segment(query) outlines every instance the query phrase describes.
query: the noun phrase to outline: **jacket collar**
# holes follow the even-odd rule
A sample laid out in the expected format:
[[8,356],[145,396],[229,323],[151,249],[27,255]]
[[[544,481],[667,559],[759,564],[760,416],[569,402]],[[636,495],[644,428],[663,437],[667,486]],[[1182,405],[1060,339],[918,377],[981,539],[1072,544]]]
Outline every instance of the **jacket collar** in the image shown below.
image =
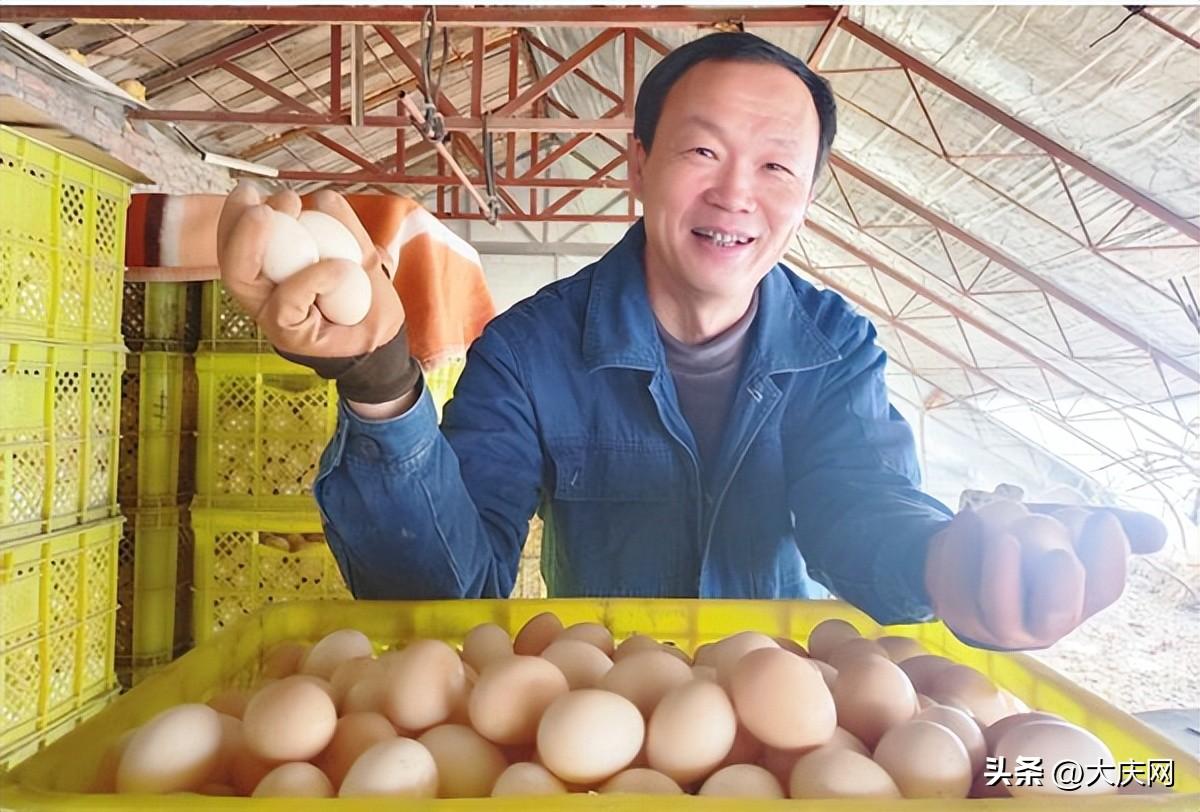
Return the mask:
[[[583,333],[582,353],[589,372],[606,367],[619,367],[653,371],[666,367],[665,355],[648,298],[644,265],[645,230],[643,220],[638,220],[617,244],[593,266]],[[777,264],[763,279],[759,287],[759,311],[751,330],[751,343],[746,365],[767,374],[812,369],[840,359],[840,355],[803,307],[799,293],[788,278],[790,271]]]

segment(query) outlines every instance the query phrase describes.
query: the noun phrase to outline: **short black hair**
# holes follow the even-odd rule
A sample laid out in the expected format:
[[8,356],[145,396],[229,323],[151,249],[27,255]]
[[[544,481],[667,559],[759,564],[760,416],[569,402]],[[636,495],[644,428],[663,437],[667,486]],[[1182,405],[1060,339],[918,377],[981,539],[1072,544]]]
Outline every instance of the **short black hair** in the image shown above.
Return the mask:
[[802,59],[756,35],[743,32],[713,33],[672,50],[647,74],[639,90],[635,104],[634,135],[649,153],[664,103],[671,88],[692,67],[709,60],[777,64],[789,70],[802,80],[811,94],[818,116],[819,130],[818,151],[813,176],[815,180],[827,160],[836,132],[836,103],[828,82],[812,71]]

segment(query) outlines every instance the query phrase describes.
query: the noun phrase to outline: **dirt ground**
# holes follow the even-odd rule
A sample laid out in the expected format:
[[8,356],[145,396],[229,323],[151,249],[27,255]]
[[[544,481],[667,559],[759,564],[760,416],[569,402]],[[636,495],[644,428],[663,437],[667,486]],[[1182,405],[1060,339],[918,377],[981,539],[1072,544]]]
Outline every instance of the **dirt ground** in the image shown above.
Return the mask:
[[1100,613],[1051,648],[1035,655],[1049,666],[1123,710],[1136,712],[1166,708],[1200,708],[1200,606],[1195,597],[1200,594],[1200,565],[1168,561],[1156,556],[1155,563],[1182,579],[1192,590],[1143,559],[1133,558],[1125,593],[1117,603]]

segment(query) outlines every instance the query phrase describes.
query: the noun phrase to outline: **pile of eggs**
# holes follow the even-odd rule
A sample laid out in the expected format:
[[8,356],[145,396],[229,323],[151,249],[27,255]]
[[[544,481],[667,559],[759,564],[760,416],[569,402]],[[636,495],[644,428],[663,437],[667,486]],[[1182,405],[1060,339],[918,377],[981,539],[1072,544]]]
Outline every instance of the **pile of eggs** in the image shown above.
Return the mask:
[[[440,640],[420,639],[377,656],[368,637],[353,629],[337,630],[312,646],[287,642],[268,652],[255,690],[226,689],[206,703],[173,706],[114,742],[102,759],[91,791],[271,797],[464,797],[552,795],[573,792],[672,794],[766,798],[966,798],[1055,792],[1050,767],[1065,758],[1082,764],[1113,763],[1112,753],[1094,735],[1053,715],[1031,711],[974,669],[928,653],[914,640],[902,637],[863,638],[851,624],[828,619],[814,628],[805,646],[749,630],[700,646],[692,657],[670,644],[636,633],[616,645],[610,630],[594,622],[565,627],[553,613],[532,617],[514,639],[494,623],[479,624],[466,635],[461,651]],[[986,756],[1043,758],[1048,786],[987,786],[983,768]],[[1103,781],[1074,794],[1113,791]]]

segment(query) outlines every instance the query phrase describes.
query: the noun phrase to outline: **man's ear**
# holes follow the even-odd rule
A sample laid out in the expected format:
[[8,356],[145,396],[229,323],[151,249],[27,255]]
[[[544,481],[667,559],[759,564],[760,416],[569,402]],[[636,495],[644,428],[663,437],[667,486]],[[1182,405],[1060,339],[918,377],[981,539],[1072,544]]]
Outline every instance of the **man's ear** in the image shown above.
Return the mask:
[[629,173],[631,192],[638,201],[643,201],[644,167],[648,154],[640,140],[635,138],[629,158],[630,169]]

